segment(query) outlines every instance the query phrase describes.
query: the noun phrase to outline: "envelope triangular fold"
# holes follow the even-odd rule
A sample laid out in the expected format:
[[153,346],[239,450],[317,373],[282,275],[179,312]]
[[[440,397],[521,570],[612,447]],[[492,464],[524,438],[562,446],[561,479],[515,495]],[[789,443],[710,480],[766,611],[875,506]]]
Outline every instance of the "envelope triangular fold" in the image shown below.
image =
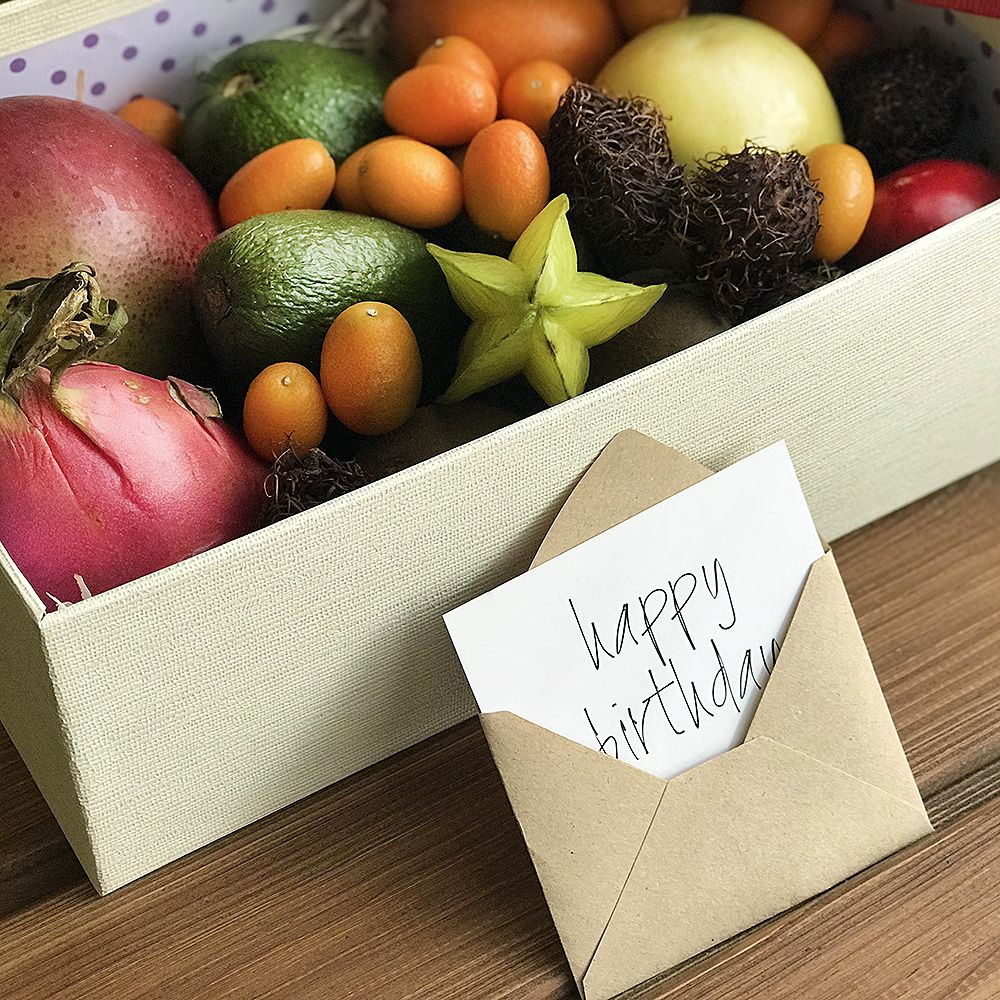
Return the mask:
[[601,753],[568,740],[507,712],[483,714],[482,724],[513,809],[525,839],[573,974],[579,983],[596,950],[647,833],[665,788],[664,781]]
[[[530,852],[574,977],[586,1000],[609,998],[824,890],[932,831],[832,554],[827,552],[811,569],[744,744],[667,782],[506,713],[482,716],[490,746]],[[697,462],[633,430],[616,435],[576,486],[544,540],[533,565],[537,565],[704,479],[711,473]]]
[[618,524],[711,475],[710,470],[680,452],[634,430],[625,430],[613,438],[578,483],[555,519],[532,563],[532,568]]
[[925,809],[892,720],[832,552],[827,552],[811,569],[775,665],[748,732],[748,739],[764,735],[816,758],[878,788],[910,805],[926,820]]
[[605,1000],[824,890],[923,836],[926,822],[914,809],[887,793],[811,757],[762,737],[757,738],[670,781],[612,919],[583,981],[585,1000]]

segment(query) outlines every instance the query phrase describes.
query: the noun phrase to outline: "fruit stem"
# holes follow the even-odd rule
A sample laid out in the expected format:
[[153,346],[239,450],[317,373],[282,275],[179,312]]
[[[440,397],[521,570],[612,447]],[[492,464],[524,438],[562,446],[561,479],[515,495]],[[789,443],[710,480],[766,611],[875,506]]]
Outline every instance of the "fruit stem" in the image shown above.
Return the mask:
[[222,93],[224,98],[233,98],[257,87],[257,81],[250,73],[244,73],[233,77],[226,81],[223,87]]
[[115,340],[127,322],[127,313],[116,301],[103,298],[93,267],[84,263],[73,263],[51,278],[29,278],[5,286],[4,291],[13,292],[0,319],[0,391],[16,398],[19,386],[41,367],[49,367],[54,387],[65,368],[74,362],[85,359]]

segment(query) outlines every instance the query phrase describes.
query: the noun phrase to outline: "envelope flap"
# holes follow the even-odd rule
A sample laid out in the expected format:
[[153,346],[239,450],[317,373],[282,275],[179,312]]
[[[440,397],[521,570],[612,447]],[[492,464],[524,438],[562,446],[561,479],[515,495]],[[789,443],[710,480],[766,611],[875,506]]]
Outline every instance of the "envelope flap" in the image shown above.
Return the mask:
[[583,476],[559,512],[532,562],[532,568],[645,510],[711,475],[710,470],[679,452],[634,430],[625,430],[614,437]]
[[508,712],[482,714],[481,720],[490,748],[530,853],[572,971],[579,982],[593,956],[625,884],[664,791],[664,782],[652,775],[544,729]]
[[891,717],[832,552],[827,552],[811,569],[776,662],[749,729],[748,739],[764,736],[815,757],[898,798],[926,816],[924,806]]
[[931,832],[927,818],[895,797],[807,755],[760,736],[670,781],[620,900],[583,980],[585,1000],[607,1000],[716,944],[811,897]]

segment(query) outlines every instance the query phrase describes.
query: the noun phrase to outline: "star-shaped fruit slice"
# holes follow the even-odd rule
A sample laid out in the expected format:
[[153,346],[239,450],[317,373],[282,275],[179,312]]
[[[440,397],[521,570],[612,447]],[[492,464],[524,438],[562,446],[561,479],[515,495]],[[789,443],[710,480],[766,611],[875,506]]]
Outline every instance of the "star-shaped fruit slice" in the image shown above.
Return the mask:
[[454,300],[473,321],[460,347],[456,377],[441,400],[454,403],[522,373],[549,406],[579,395],[584,390],[589,372],[588,349],[604,342],[643,317],[665,292],[666,284],[643,287],[578,270],[577,253],[567,219],[569,199],[561,194],[536,216],[514,246],[509,259],[486,254],[450,251],[433,245],[427,247],[444,272]]

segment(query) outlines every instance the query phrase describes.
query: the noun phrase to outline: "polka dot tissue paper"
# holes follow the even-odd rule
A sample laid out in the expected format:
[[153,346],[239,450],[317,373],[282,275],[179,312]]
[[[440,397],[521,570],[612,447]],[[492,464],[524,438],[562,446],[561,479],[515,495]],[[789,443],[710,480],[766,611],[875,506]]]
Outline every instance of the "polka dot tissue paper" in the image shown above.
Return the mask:
[[28,94],[47,94],[80,100],[113,111],[133,97],[146,94],[182,104],[197,68],[231,48],[302,25],[320,24],[335,12],[339,0],[185,0],[165,0],[138,11],[0,59],[0,97]]

